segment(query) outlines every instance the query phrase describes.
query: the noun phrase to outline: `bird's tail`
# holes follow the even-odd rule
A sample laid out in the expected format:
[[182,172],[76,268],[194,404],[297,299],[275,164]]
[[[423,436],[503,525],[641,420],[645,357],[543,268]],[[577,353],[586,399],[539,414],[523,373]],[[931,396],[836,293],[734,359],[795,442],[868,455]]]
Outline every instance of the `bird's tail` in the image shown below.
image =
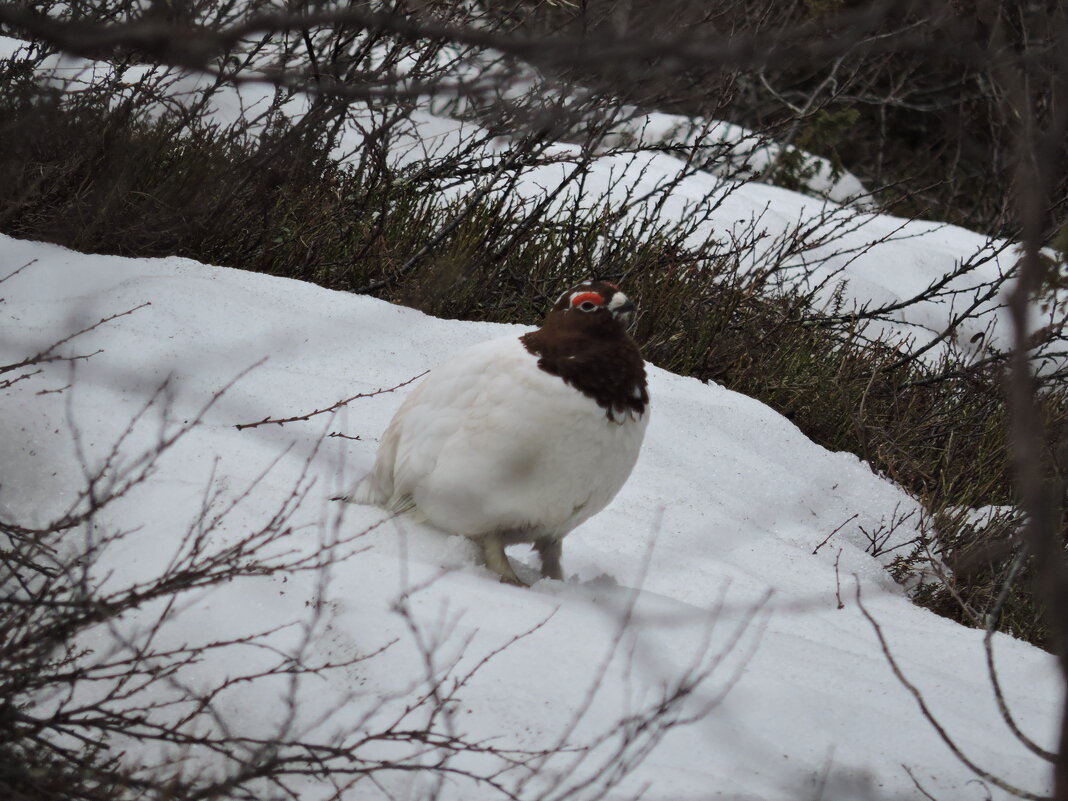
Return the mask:
[[347,494],[335,499],[352,503],[388,507],[394,494],[394,485],[393,466],[395,462],[398,439],[398,435],[392,425],[383,436],[374,465],[370,471],[351,488]]
[[372,471],[355,483],[347,493],[333,498],[330,500],[342,501],[355,504],[374,505],[383,506],[385,499],[377,489]]

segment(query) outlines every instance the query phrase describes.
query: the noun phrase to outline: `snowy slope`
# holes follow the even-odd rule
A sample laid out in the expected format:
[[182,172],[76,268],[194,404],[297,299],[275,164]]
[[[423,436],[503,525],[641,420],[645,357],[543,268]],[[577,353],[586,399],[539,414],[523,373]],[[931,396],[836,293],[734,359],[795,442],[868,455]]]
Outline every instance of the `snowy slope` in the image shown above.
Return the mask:
[[[394,602],[404,595],[415,629],[440,641],[439,656],[467,669],[515,636],[545,622],[484,665],[462,689],[450,721],[456,730],[506,748],[543,748],[569,733],[569,742],[588,742],[678,682],[688,669],[709,673],[682,702],[695,722],[672,730],[610,797],[646,790],[648,799],[920,798],[906,767],[939,799],[986,798],[986,792],[947,750],[892,675],[873,632],[853,600],[855,581],[906,673],[971,759],[1034,792],[1048,792],[1047,768],[1015,742],[1000,720],[985,677],[980,635],[911,605],[865,549],[866,535],[916,510],[912,500],[852,455],[831,453],[811,443],[791,423],[751,398],[652,368],[652,420],[638,467],[617,500],[564,541],[565,582],[541,581],[526,590],[502,585],[476,563],[470,544],[401,519],[388,521],[356,541],[363,550],[332,568],[309,654],[333,660],[398,641],[379,656],[318,680],[298,682],[295,715],[306,735],[330,742],[373,708],[401,708],[424,670],[415,639]],[[60,363],[0,394],[0,509],[6,518],[38,523],[63,509],[82,473],[70,432],[76,429],[90,465],[102,458],[160,382],[170,379],[165,411],[148,414],[123,444],[127,455],[152,447],[161,428],[188,420],[222,387],[249,368],[161,463],[152,478],[110,509],[104,522],[134,530],[96,568],[115,585],[147,576],[167,561],[210,487],[235,496],[278,460],[214,536],[223,541],[262,523],[304,473],[317,481],[293,518],[287,546],[311,550],[324,538],[357,534],[384,518],[376,509],[345,506],[339,529],[331,524],[340,507],[327,499],[371,466],[377,439],[408,388],[355,401],[335,418],[237,430],[235,424],[302,414],[358,392],[396,386],[467,345],[522,327],[443,321],[372,299],[176,258],[155,260],[82,255],[54,246],[0,238],[0,275],[37,260],[0,287],[0,365],[15,361],[106,315],[152,303],[64,347],[65,354],[100,352],[72,367]],[[165,643],[207,640],[306,619],[319,590],[315,574],[248,578],[190,596],[161,635]],[[999,636],[997,657],[1011,705],[1024,730],[1050,747],[1062,689],[1052,658],[1030,646]],[[223,698],[227,724],[260,735],[288,713],[277,679],[236,685]],[[534,798],[554,779],[573,788],[612,754],[613,739],[587,755],[557,754],[532,781],[518,768],[501,774],[501,783],[524,798]],[[234,646],[184,671],[193,687],[254,667],[260,657]],[[411,775],[379,777],[384,797],[424,798],[429,788]],[[445,784],[442,798],[496,798],[496,790],[456,779]],[[329,797],[326,783],[304,778],[301,798]],[[518,546],[510,553],[531,579],[538,560]],[[277,648],[300,648],[299,627],[273,636]],[[379,797],[374,786],[359,783],[347,798]],[[90,639],[102,652],[115,632],[98,631]],[[914,516],[897,528],[894,541],[908,540]],[[331,430],[361,439],[320,439]],[[837,578],[845,608],[836,608]]]

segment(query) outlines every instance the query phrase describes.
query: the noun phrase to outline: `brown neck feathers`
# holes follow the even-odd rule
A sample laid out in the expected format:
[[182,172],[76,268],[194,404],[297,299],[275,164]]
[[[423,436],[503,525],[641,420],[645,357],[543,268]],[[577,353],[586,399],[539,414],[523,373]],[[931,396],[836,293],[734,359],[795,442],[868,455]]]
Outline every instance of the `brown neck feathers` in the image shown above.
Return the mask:
[[604,408],[608,417],[622,423],[630,416],[641,416],[645,411],[648,401],[644,363],[637,346],[620,323],[605,310],[590,314],[557,310],[550,313],[543,327],[520,338],[527,350],[538,357],[538,367],[551,375],[557,376]]

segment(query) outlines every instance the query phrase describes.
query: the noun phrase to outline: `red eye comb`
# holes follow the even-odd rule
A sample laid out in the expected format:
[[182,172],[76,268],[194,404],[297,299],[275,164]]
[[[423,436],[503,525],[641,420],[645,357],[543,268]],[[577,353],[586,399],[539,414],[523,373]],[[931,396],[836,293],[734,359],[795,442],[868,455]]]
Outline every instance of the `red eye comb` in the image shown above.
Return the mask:
[[604,299],[599,293],[593,292],[585,292],[577,295],[572,299],[571,304],[572,307],[576,307],[586,302],[591,302],[598,306],[603,305]]

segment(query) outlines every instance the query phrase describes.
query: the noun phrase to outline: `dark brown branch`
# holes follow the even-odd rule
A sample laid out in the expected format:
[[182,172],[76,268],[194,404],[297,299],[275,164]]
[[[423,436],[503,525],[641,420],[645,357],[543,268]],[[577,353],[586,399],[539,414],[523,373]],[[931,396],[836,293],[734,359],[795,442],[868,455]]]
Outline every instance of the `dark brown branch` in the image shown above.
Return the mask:
[[403,382],[392,387],[379,389],[366,393],[360,393],[345,399],[340,400],[330,406],[301,415],[285,418],[267,418],[256,422],[234,425],[239,430],[270,424],[283,425],[287,423],[308,420],[314,416],[334,411],[357,399],[373,397],[379,395],[393,392],[412,383],[429,372],[427,370]]
[[86,327],[57,341],[44,350],[20,362],[7,365],[0,366],[0,374],[23,368],[32,365],[57,361],[71,361],[87,359],[102,352],[98,350],[93,353],[73,356],[61,356],[53,354],[55,350],[65,344],[111,321],[131,314],[142,308],[151,305],[151,302],[146,302],[128,310],[105,317]]
[[[35,258],[15,269],[15,270],[10,273],[0,278],[0,283],[3,283],[12,278],[38,261],[39,260]],[[0,299],[1,302],[4,299]]]
[[844,528],[847,524],[856,519],[859,515],[859,513],[855,513],[848,518],[831,532],[828,536],[813,549],[812,554],[814,555],[818,553],[819,549],[829,542],[833,536]]
[[[1014,57],[1012,48],[1005,48],[1006,56],[994,63],[1004,91],[1006,107],[1021,120],[1016,133],[1016,202],[1024,253],[1018,265],[1018,275],[1008,299],[1013,335],[1009,394],[1011,443],[1021,510],[1027,515],[1022,535],[1036,566],[1036,591],[1044,603],[1050,638],[1064,679],[1068,683],[1068,560],[1061,531],[1061,500],[1065,494],[1061,482],[1046,477],[1045,434],[1035,378],[1029,361],[1031,302],[1040,292],[1043,270],[1043,217],[1054,188],[1051,184],[1052,165],[1056,163],[1054,148],[1063,140],[1066,121],[1063,109],[1049,131],[1042,131],[1038,107],[1044,101],[1036,99],[1030,87],[1031,77],[1024,59],[1026,51]],[[1061,703],[1061,724],[1053,773],[1054,800],[1068,801],[1068,691]],[[1049,20],[1059,22],[1064,31],[1065,20]],[[1000,39],[1002,32],[997,30],[994,39]]]
[[[750,34],[734,32],[725,36],[694,35],[689,30],[679,35],[653,38],[641,33],[599,39],[561,37],[553,39],[488,30],[475,26],[462,26],[387,12],[373,12],[358,8],[295,14],[258,14],[227,28],[215,29],[204,26],[175,26],[154,20],[102,25],[80,21],[60,21],[13,4],[0,4],[0,23],[40,38],[72,54],[95,58],[121,48],[135,48],[154,56],[158,62],[200,70],[248,37],[272,33],[297,32],[311,27],[335,25],[387,33],[406,40],[429,39],[494,50],[546,68],[664,60],[680,65],[752,67],[770,63],[821,64],[849,52],[871,54],[892,51],[945,49],[945,38],[933,36],[868,36],[902,5],[896,0],[887,0],[781,30]],[[963,55],[982,56],[957,43]]]
[[1043,759],[1052,763],[1056,762],[1058,755],[1041,747],[1021,731],[1012,714],[1005,699],[994,661],[992,638],[995,630],[992,625],[987,630],[983,640],[988,672],[997,704],[1003,720],[1020,743],[1033,753]]
[[980,778],[1015,796],[1032,801],[1050,801],[1050,797],[1039,795],[1022,790],[981,768],[964,754],[927,705],[925,698],[918,688],[909,681],[902,671],[893,655],[879,624],[866,608],[862,601],[859,577],[855,578],[855,599],[862,613],[872,627],[878,639],[884,656],[898,681],[906,688],[916,701],[924,717],[960,762]]

